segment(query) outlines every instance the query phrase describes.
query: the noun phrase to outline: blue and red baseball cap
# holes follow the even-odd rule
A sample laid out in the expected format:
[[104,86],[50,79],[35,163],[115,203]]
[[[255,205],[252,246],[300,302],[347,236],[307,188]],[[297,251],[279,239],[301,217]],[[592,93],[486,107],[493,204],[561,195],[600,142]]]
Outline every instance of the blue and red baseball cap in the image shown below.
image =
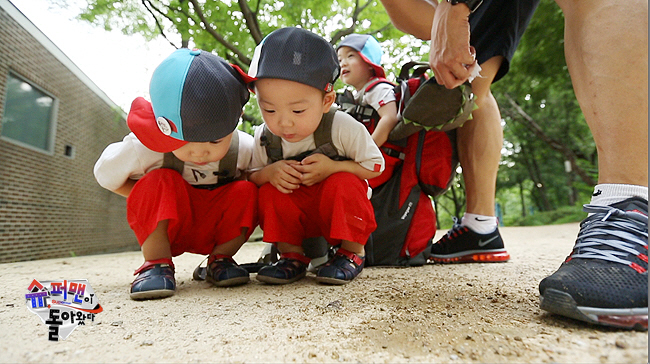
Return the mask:
[[146,147],[154,151],[163,153],[175,150],[190,142],[209,142],[223,138],[235,130],[243,109],[249,98],[249,92],[245,84],[251,79],[237,67],[232,66],[220,57],[202,50],[182,48],[175,51],[162,62],[153,73],[150,85],[151,103],[140,97],[133,101],[127,120],[127,124],[131,130]]
[[285,27],[274,31],[265,37],[255,50],[248,74],[256,79],[269,78],[283,79],[297,82],[308,85],[327,92],[332,91],[334,83],[340,74],[340,68],[335,50],[332,45],[319,35],[305,29],[293,27]]
[[379,43],[372,35],[352,34],[344,38],[336,49],[337,50],[345,46],[349,47],[359,52],[362,59],[372,67],[377,77],[385,78],[385,72],[381,64],[381,59],[383,52]]

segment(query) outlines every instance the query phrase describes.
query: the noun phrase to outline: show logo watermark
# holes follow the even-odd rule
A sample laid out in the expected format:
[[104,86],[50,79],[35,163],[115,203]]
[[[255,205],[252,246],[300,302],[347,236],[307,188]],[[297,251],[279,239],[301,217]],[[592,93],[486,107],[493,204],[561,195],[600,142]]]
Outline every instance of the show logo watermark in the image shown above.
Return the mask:
[[48,281],[39,281],[34,279],[27,289],[28,293],[25,296],[28,309],[40,317],[49,328],[48,340],[53,341],[65,340],[76,327],[83,325],[88,321],[94,322],[96,314],[104,311],[87,279]]

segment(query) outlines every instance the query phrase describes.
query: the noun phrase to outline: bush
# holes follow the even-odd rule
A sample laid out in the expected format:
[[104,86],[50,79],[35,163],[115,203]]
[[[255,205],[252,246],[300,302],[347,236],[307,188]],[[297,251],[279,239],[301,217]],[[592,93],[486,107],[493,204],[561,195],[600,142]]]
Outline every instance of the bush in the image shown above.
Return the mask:
[[552,211],[538,212],[528,216],[510,221],[510,226],[536,226],[545,225],[562,224],[581,221],[586,217],[586,213],[582,211],[582,206],[566,206]]

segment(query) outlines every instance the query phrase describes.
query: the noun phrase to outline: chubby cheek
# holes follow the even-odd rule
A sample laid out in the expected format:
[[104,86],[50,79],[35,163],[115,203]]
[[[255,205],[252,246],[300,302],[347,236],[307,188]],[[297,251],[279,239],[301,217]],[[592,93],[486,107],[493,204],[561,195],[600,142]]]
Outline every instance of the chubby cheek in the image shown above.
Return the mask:
[[213,161],[215,161],[223,159],[227,153],[229,148],[225,147],[227,148],[219,148],[213,153],[214,155]]
[[187,161],[188,159],[188,155],[189,153],[185,150],[181,148],[182,149],[180,149],[173,151],[172,150],[172,154],[182,161]]
[[278,135],[282,133],[283,129],[280,125],[279,119],[275,118],[277,117],[272,116],[270,117],[268,116],[263,118],[265,123],[266,124],[268,128],[273,134]]

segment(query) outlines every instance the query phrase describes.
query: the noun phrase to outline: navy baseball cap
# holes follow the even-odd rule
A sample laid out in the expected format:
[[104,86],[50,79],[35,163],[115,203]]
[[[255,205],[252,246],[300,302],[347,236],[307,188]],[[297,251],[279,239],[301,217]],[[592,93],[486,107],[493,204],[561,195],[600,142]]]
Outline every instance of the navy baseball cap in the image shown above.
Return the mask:
[[355,34],[351,34],[344,38],[336,49],[337,50],[344,46],[350,47],[358,52],[363,60],[372,67],[377,77],[385,78],[385,72],[381,65],[381,59],[383,52],[379,43],[373,36],[369,35]]
[[232,133],[236,127],[243,109],[249,98],[249,92],[245,84],[251,79],[237,67],[234,67],[218,56],[202,50],[182,48],[175,51],[162,62],[154,71],[150,84],[151,103],[139,97],[132,104],[127,120],[128,126],[145,146],[152,150],[163,153],[175,150],[190,142],[208,142],[220,139]]
[[260,44],[256,47],[248,74],[256,79],[267,78],[273,78],[289,80],[308,85],[327,92],[332,91],[334,83],[340,74],[340,68],[335,50],[332,45],[319,35],[301,28],[285,27],[274,31],[265,37]]

